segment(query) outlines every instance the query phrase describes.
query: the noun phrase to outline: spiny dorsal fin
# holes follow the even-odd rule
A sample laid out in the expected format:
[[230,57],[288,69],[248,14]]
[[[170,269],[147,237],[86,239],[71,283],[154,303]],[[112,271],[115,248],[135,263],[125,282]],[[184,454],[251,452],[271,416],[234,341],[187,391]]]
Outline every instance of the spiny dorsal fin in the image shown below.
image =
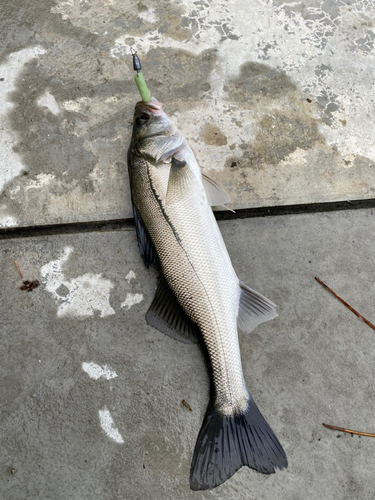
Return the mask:
[[240,302],[237,323],[238,329],[243,333],[248,333],[254,329],[255,327],[264,322],[272,319],[278,316],[278,315],[275,309],[276,305],[268,299],[254,290],[245,285],[243,282],[238,282],[241,290]]
[[192,323],[176,300],[175,296],[163,277],[160,277],[157,289],[152,303],[146,314],[146,320],[148,324],[161,332],[174,339],[184,343],[198,343],[200,335],[198,327]]

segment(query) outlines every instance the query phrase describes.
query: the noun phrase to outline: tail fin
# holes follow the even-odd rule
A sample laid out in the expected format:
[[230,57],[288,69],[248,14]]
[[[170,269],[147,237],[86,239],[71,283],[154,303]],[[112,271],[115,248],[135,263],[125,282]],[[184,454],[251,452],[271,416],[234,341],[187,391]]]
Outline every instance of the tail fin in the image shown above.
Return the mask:
[[216,408],[207,410],[196,444],[192,461],[190,473],[190,486],[192,490],[199,490],[212,489],[226,481],[239,469],[245,465],[259,472],[266,474],[274,473],[276,468],[282,469],[288,466],[286,454],[274,433],[260,412],[250,395],[246,412],[230,416],[225,416]]

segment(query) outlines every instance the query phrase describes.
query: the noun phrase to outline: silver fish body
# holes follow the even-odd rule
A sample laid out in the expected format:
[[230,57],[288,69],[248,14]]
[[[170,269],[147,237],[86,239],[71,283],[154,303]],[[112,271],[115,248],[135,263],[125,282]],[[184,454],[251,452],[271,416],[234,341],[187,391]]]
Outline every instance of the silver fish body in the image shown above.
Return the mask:
[[224,191],[210,178],[203,176],[189,145],[161,108],[161,104],[154,100],[149,103],[138,103],[136,107],[132,141],[129,151],[129,170],[133,203],[142,254],[142,238],[147,240],[153,260],[159,265],[166,291],[162,293],[150,324],[163,331],[163,324],[169,321],[169,330],[173,330],[168,315],[168,301],[177,300],[175,311],[201,333],[210,359],[214,388],[214,396],[207,411],[196,446],[192,463],[190,480],[192,489],[212,488],[223,482],[244,464],[266,474],[287,466],[286,456],[276,437],[260,413],[248,390],[243,376],[238,339],[238,328],[246,333],[262,322],[277,316],[274,304],[239,281],[232,264],[211,208],[212,203],[218,205],[228,200]]

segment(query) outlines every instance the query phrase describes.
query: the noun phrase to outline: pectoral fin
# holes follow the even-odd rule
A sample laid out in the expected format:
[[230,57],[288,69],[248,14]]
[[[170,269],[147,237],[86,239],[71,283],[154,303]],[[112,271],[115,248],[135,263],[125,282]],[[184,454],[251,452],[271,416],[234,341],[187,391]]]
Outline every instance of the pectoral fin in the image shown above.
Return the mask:
[[255,327],[264,322],[272,319],[278,316],[276,309],[276,305],[268,299],[254,290],[246,286],[244,283],[240,282],[239,285],[241,290],[240,303],[237,321],[238,329],[243,333],[248,333],[254,329]]
[[198,328],[187,316],[177,301],[172,291],[163,277],[160,277],[157,289],[152,303],[146,314],[146,320],[148,324],[161,332],[174,339],[184,343],[198,343],[200,333]]
[[219,183],[206,174],[202,173],[203,184],[206,194],[207,199],[210,206],[223,206],[231,201],[229,194],[227,193]]
[[180,201],[189,195],[192,191],[197,182],[197,180],[193,173],[185,161],[173,157],[172,159],[167,190],[166,199],[167,206]]

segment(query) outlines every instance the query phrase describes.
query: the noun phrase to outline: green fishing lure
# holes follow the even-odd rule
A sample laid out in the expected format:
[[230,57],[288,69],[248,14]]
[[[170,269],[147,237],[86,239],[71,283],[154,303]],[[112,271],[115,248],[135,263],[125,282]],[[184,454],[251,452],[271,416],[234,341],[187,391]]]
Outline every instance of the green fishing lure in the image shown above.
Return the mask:
[[151,101],[151,96],[142,73],[141,70],[142,69],[141,64],[136,52],[132,48],[131,51],[133,58],[133,69],[137,72],[135,76],[135,80],[137,87],[142,99],[142,101],[147,102]]

